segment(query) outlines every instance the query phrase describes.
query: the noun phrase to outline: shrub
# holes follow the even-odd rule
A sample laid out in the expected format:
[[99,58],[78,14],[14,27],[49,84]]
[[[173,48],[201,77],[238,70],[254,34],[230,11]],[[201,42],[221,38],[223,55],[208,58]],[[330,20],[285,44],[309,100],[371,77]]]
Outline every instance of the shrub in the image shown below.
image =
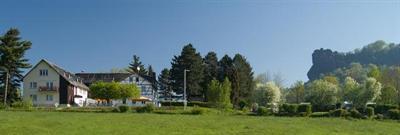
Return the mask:
[[322,117],[329,117],[330,115],[330,113],[328,112],[315,112],[311,114],[310,117],[314,117],[316,118],[319,117],[317,118]]
[[312,108],[313,112],[328,112],[336,109],[336,105],[312,105]]
[[350,111],[350,115],[352,118],[361,119],[363,118],[363,115],[356,109],[351,109]]
[[259,108],[259,105],[257,103],[253,103],[251,107],[251,109],[253,112],[257,112]]
[[241,110],[245,107],[246,107],[248,103],[244,100],[242,100],[239,102],[239,106]]
[[[189,102],[188,101],[187,106],[194,106],[205,107],[210,108],[215,106],[211,103],[206,102],[192,101],[193,102]],[[161,106],[184,106],[184,103],[182,102],[161,102]]]
[[348,115],[348,112],[346,110],[342,109],[338,109],[330,111],[329,115],[330,113],[330,116],[335,117],[344,117]]
[[398,106],[396,105],[392,105],[386,104],[382,105],[378,105],[374,104],[376,105],[368,105],[368,107],[370,107],[374,108],[374,112],[377,114],[384,114],[384,115],[388,113],[389,110],[394,109],[398,109]]
[[7,105],[1,102],[0,105],[0,110],[7,108]]
[[298,112],[299,112],[301,116],[310,116],[312,113],[312,105],[308,104],[300,104],[298,107]]
[[195,107],[191,109],[190,114],[195,115],[200,115],[205,114],[206,110],[202,108],[195,106]]
[[143,107],[137,107],[136,110],[138,113],[147,113],[145,112],[149,113],[153,112],[155,110],[155,106],[152,104],[147,104]]
[[15,108],[24,109],[32,109],[33,105],[32,101],[28,100],[24,101],[17,101],[11,104],[11,107]]
[[400,119],[400,110],[396,109],[392,109],[388,111],[388,115],[390,119],[400,120],[398,119]]
[[130,107],[125,105],[122,105],[118,107],[119,112],[124,113],[129,111],[130,109]]
[[366,110],[367,115],[370,119],[371,118],[375,115],[374,110],[375,109],[371,107],[367,107]]
[[280,107],[279,112],[280,110],[280,115],[285,116],[293,116],[297,115],[298,109],[298,105],[296,104],[284,104]]
[[271,115],[271,112],[265,107],[259,107],[257,110],[257,115],[262,116],[266,116]]

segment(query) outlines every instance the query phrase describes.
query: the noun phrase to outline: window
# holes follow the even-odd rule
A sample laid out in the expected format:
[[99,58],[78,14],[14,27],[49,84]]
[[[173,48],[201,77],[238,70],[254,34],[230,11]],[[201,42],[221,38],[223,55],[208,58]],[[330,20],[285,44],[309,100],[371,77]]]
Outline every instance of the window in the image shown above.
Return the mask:
[[48,70],[46,69],[40,69],[39,72],[40,72],[40,76],[48,76]]
[[30,88],[32,89],[37,88],[37,82],[30,82]]
[[46,95],[46,101],[53,101],[53,95]]
[[32,100],[33,101],[37,101],[37,95],[30,95],[30,97]]
[[51,89],[52,87],[53,89],[53,82],[47,82],[46,84],[47,88]]

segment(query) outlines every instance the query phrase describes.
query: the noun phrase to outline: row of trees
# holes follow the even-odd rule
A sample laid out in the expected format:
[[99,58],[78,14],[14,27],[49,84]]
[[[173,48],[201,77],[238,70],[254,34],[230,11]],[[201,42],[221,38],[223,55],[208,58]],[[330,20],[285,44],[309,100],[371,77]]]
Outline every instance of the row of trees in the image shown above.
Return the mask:
[[[5,91],[7,91],[7,98],[8,103],[13,102],[20,99],[18,92],[23,76],[22,74],[24,69],[30,68],[31,66],[25,56],[26,51],[30,49],[32,44],[30,41],[23,40],[19,37],[20,33],[17,29],[12,28],[7,31],[4,35],[0,35],[0,91],[0,95],[2,95],[2,99],[4,99]],[[4,89],[7,83],[7,90]]]
[[173,57],[171,64],[172,65],[171,69],[163,69],[158,78],[160,85],[160,89],[163,90],[166,95],[172,92],[183,93],[184,70],[190,70],[187,75],[187,86],[188,100],[195,100],[208,101],[209,97],[210,85],[213,81],[217,80],[220,82],[225,82],[226,77],[231,84],[230,99],[233,105],[238,105],[239,101],[244,100],[249,100],[252,92],[254,88],[252,68],[244,56],[237,54],[232,58],[226,54],[222,59],[218,59],[216,52],[210,52],[203,58],[190,43],[189,45],[184,46],[180,55]]

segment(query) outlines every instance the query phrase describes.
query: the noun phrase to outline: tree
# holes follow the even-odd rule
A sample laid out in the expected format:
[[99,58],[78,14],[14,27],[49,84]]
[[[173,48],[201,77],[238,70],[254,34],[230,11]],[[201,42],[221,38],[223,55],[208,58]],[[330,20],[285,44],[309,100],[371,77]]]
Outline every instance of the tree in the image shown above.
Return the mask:
[[316,80],[312,82],[307,86],[306,93],[305,92],[306,97],[306,101],[310,102],[311,104],[316,105],[321,107],[323,106],[336,104],[338,100],[338,86],[324,80]]
[[324,80],[331,83],[335,85],[339,85],[340,83],[337,77],[332,75],[326,75],[328,76],[324,76],[323,79]]
[[147,72],[147,76],[149,76],[151,80],[149,81],[151,81],[154,88],[158,87],[157,86],[156,74],[153,70],[152,66],[150,65],[149,64]]
[[134,98],[139,98],[140,96],[140,91],[135,84],[119,84],[120,97],[119,95],[119,97],[123,99]]
[[[20,32],[16,28],[11,28],[2,36],[0,36],[0,67],[4,67],[0,69],[0,86],[2,86],[2,94],[6,93],[5,92],[4,87],[6,83],[8,83],[7,96],[8,102],[13,102],[19,99],[18,90],[22,81],[23,77],[22,73],[24,69],[30,68],[32,66],[28,63],[28,59],[25,58],[25,52],[31,48],[31,42],[24,40],[22,42],[19,36]],[[6,77],[7,71],[9,75],[7,79]],[[4,81],[8,80],[8,82]]]
[[294,85],[289,88],[289,91],[287,95],[286,94],[286,98],[287,102],[291,103],[295,103],[298,104],[302,102],[304,102],[305,91],[304,83],[301,81],[297,81]]
[[383,88],[380,97],[377,101],[379,104],[396,104],[397,102],[397,93],[396,89],[392,86],[387,86]]
[[204,61],[205,66],[204,73],[204,80],[202,84],[203,89],[206,97],[205,98],[206,101],[208,99],[207,95],[207,89],[208,84],[210,84],[213,79],[217,79],[218,77],[218,61],[217,54],[214,52],[210,52],[205,56]]
[[375,101],[381,94],[381,87],[382,89],[381,83],[380,83],[374,78],[368,78],[365,82],[363,86],[363,90],[359,93],[358,99],[354,101],[354,105],[360,107],[364,107],[369,102],[375,102]]
[[166,68],[162,70],[161,73],[158,78],[159,83],[159,87],[161,91],[163,91],[164,98],[165,97],[169,97],[172,91],[171,85],[171,81],[169,80],[170,76],[170,70]]
[[232,74],[233,77],[231,78],[232,86],[232,91],[231,100],[233,104],[233,105],[237,106],[239,105],[239,101],[244,100],[249,100],[248,98],[250,97],[252,92],[253,92],[255,86],[253,80],[254,80],[252,68],[249,63],[244,56],[238,54],[237,53],[233,59],[232,66],[233,71]]
[[170,77],[172,87],[174,91],[177,91],[177,93],[183,93],[184,77],[184,71],[186,70],[190,70],[187,75],[187,89],[188,99],[189,101],[196,98],[197,97],[204,98],[203,87],[202,89],[201,83],[203,82],[204,76],[204,69],[203,60],[201,56],[191,44],[187,44],[189,45],[184,46],[180,55],[178,56],[174,56],[174,57],[171,64],[172,64],[171,73],[171,79]]
[[342,101],[354,102],[358,98],[359,94],[362,89],[357,81],[350,77],[346,77],[345,81],[344,82],[341,94],[340,94],[342,98]]
[[[141,75],[147,75],[147,72],[144,66],[140,60],[140,57],[136,56],[138,55],[133,55],[133,59],[131,63],[130,62],[128,72],[133,73],[135,73]],[[138,69],[139,67],[139,71]]]
[[261,87],[265,87],[266,91],[265,95],[266,97],[266,102],[270,104],[276,104],[280,102],[281,100],[281,92],[279,87],[273,82],[269,82],[267,83],[263,86]]
[[371,64],[369,68],[369,71],[367,75],[369,77],[377,79],[375,80],[380,80],[381,76],[381,73],[379,69],[376,65]]
[[112,99],[119,99],[136,98],[140,97],[140,91],[135,84],[123,84],[115,82],[100,82],[102,81],[94,83],[90,87],[91,93],[93,98],[102,99],[108,100],[107,101],[109,104],[111,100]]
[[209,89],[209,91],[207,97],[209,97],[209,102],[212,103],[219,108],[232,108],[232,105],[230,101],[231,85],[228,78],[226,78],[222,84],[217,80],[215,79],[212,80],[208,87]]
[[227,78],[232,82],[234,74],[233,76],[233,62],[232,58],[227,55],[224,55],[218,63],[218,79],[219,81],[223,81],[226,77]]

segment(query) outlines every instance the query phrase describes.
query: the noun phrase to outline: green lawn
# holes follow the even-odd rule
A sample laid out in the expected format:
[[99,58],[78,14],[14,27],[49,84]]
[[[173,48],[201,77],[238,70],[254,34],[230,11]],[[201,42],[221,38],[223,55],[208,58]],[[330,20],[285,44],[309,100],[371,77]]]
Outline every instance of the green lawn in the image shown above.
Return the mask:
[[25,134],[29,135],[34,134],[105,134],[147,134],[158,134],[162,135],[171,134],[197,134],[201,135],[220,134],[228,135],[233,134],[245,135],[262,134],[288,134],[292,135],[297,134],[311,135],[318,134],[324,135],[335,134],[346,134],[353,135],[358,134],[362,135],[367,134],[379,134],[383,135],[396,134],[400,134],[400,123],[395,121],[352,120],[348,120],[337,118],[296,118],[274,117],[235,116],[221,115],[203,115],[199,116],[191,115],[169,115],[128,113],[124,114],[114,113],[79,113],[45,112],[0,112],[0,135],[13,134]]

